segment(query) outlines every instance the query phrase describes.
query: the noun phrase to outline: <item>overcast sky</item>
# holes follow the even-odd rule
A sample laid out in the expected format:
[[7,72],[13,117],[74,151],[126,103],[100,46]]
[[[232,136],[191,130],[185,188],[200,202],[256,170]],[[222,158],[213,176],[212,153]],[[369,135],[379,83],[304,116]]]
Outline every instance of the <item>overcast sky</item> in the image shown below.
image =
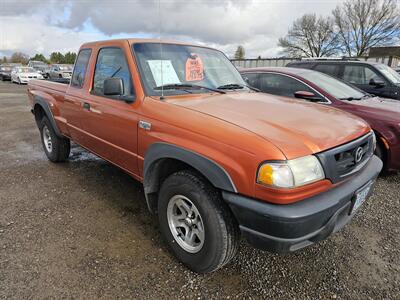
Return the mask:
[[161,14],[161,33],[163,38],[189,41],[216,47],[231,56],[238,45],[244,45],[247,57],[272,57],[279,56],[280,50],[277,46],[278,37],[284,36],[293,20],[306,13],[315,13],[328,16],[341,0],[304,0],[300,1],[290,0],[233,0],[229,1],[219,0],[186,0],[161,0],[161,2],[149,0],[5,0],[0,0],[0,56],[9,55],[17,50],[32,55],[42,53],[46,55],[54,51],[77,51],[81,43],[96,40],[131,37],[159,37]]

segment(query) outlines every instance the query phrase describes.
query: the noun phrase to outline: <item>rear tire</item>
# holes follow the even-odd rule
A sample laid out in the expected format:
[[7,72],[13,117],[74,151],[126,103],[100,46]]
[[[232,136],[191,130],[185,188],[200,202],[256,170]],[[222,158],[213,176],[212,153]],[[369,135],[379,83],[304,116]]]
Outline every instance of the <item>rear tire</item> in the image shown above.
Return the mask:
[[163,183],[159,193],[158,210],[160,229],[166,242],[176,257],[189,268],[198,273],[210,273],[222,267],[230,261],[237,253],[240,238],[238,226],[231,212],[221,198],[220,193],[204,179],[193,171],[186,170],[177,172],[169,176]]
[[42,145],[45,153],[49,160],[53,162],[62,162],[68,159],[70,152],[70,141],[69,139],[57,136],[48,118],[47,117],[43,117],[39,124],[39,128],[41,136]]

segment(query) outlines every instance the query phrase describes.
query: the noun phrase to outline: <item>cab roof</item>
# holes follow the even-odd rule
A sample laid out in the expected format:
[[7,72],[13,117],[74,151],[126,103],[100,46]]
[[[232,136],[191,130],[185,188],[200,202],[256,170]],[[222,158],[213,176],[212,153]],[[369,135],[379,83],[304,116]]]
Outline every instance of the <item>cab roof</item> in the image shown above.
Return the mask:
[[138,43],[153,43],[170,44],[187,45],[192,46],[196,46],[208,48],[210,47],[188,42],[184,42],[172,40],[157,39],[139,38],[132,38],[130,39],[118,39],[104,40],[96,41],[85,43],[81,46],[81,48],[88,47],[93,47],[99,45],[104,45],[110,43],[110,44],[116,42],[127,42],[131,45]]

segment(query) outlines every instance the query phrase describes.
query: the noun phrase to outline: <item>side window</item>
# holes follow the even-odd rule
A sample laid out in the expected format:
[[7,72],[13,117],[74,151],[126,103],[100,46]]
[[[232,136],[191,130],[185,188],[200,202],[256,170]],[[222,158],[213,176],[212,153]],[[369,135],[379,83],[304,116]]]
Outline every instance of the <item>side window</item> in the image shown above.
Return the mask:
[[344,67],[343,80],[349,82],[353,84],[368,85],[371,79],[379,79],[384,82],[384,79],[374,71],[368,67],[360,65],[347,65]]
[[242,76],[246,83],[251,86],[257,88],[259,88],[258,79],[258,74],[254,73],[243,73]]
[[84,49],[79,52],[79,54],[75,64],[73,74],[71,80],[71,86],[81,88],[83,85],[85,77],[85,75],[88,63],[91,53],[91,49]]
[[[131,99],[134,97],[134,91],[131,76],[124,52],[121,48],[104,48],[100,50],[97,59],[93,83],[93,93],[100,96],[104,95],[103,91],[104,83],[105,79],[112,78],[121,78],[123,82],[124,92],[123,97]],[[110,96],[106,96],[109,98],[115,98]],[[116,97],[119,98],[120,96]]]
[[298,91],[305,91],[314,93],[308,86],[302,83],[295,79],[291,78],[287,76],[276,74],[260,74],[260,87],[261,91],[272,94],[291,97],[294,97],[294,93]]
[[336,76],[338,75],[339,66],[338,65],[330,64],[317,64],[314,68],[315,71],[318,71],[327,74],[327,75]]

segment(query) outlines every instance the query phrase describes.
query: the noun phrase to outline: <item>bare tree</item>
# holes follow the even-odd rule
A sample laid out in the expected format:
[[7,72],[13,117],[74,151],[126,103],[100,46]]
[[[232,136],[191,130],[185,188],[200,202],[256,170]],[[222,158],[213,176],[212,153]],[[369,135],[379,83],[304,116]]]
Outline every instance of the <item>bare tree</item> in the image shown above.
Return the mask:
[[400,10],[395,0],[347,0],[341,5],[337,6],[333,13],[336,30],[338,30],[340,42],[342,46],[342,51],[349,56],[362,56],[370,48],[374,46],[382,46],[392,44],[397,40],[400,40]]
[[245,57],[245,50],[243,46],[239,45],[237,48],[236,53],[235,51],[234,58],[237,59],[244,59]]
[[312,57],[331,56],[338,52],[339,49],[337,33],[334,32],[333,27],[333,20],[330,18],[317,17],[316,14],[307,14],[294,21],[293,25],[289,29],[288,34],[284,37],[279,39],[278,46],[283,47],[283,53],[291,57]]
[[16,52],[12,54],[11,58],[11,62],[16,63],[18,63],[27,64],[29,60],[29,56],[28,55],[21,52]]

